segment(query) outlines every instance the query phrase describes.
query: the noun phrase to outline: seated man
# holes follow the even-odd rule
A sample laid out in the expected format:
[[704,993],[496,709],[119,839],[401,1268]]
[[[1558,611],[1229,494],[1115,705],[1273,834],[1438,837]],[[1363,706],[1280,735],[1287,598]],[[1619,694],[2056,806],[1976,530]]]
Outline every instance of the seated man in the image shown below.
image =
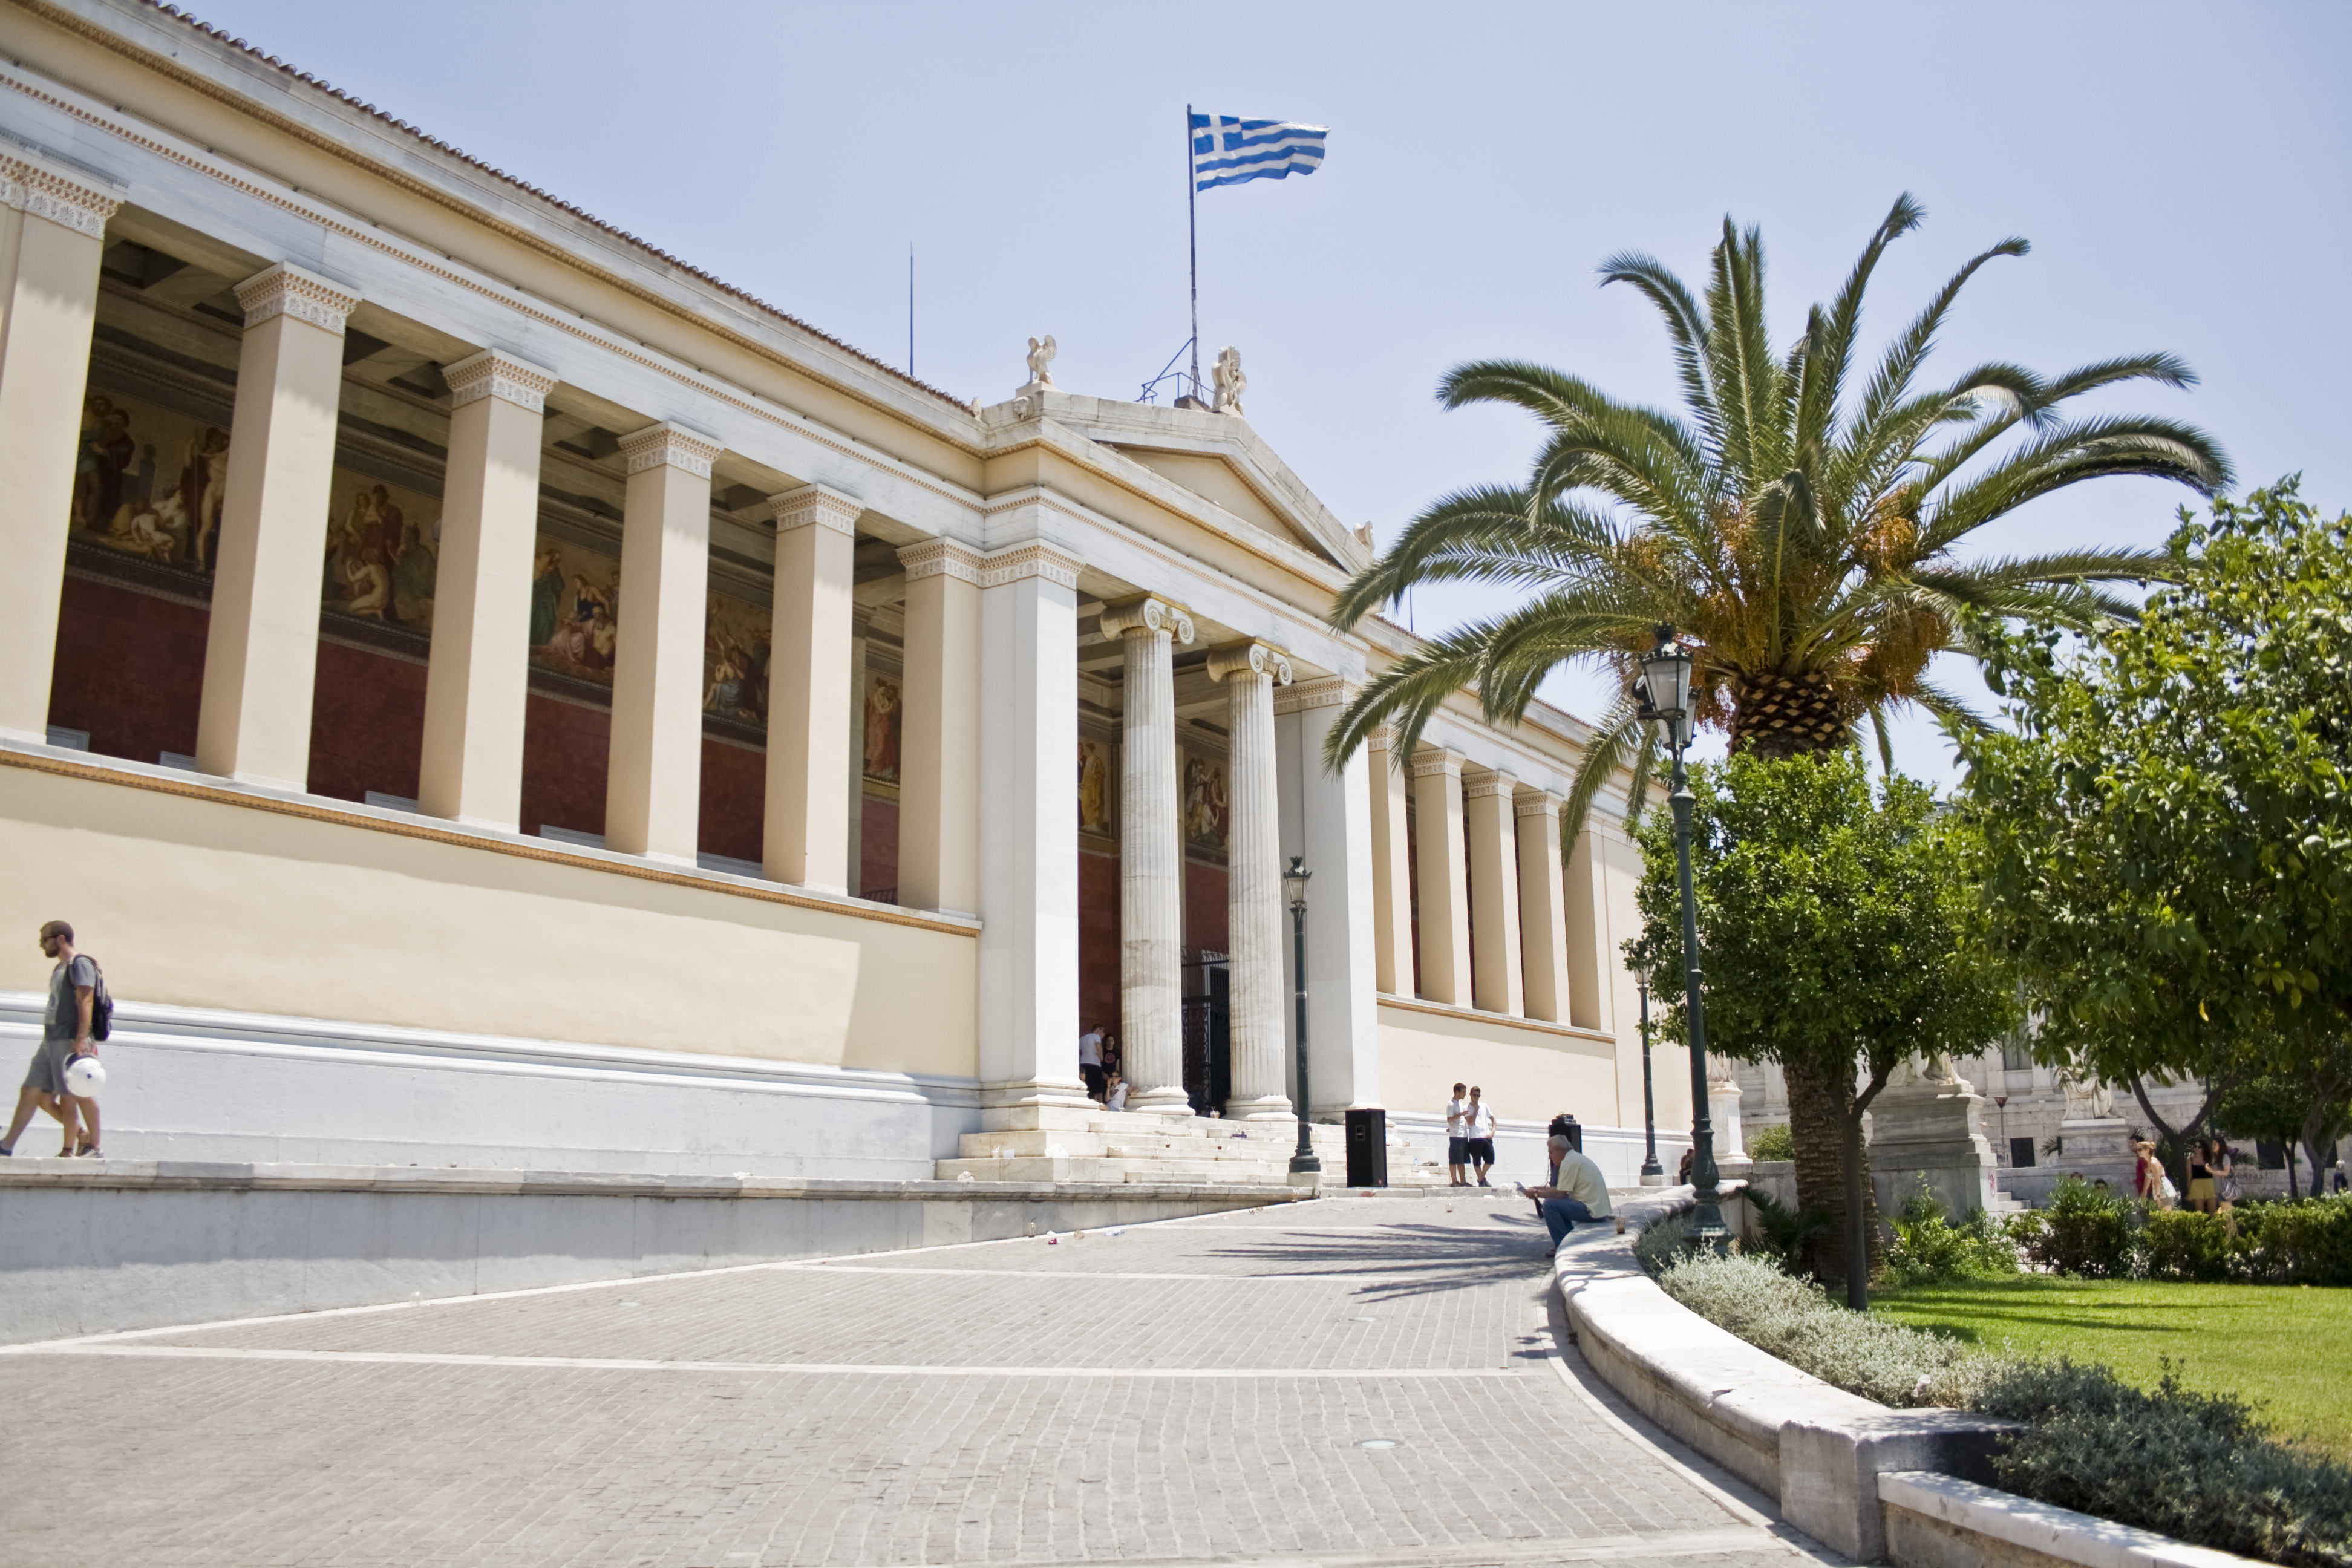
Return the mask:
[[1604,1175],[1593,1161],[1572,1148],[1558,1147],[1555,1185],[1526,1188],[1527,1194],[1536,1200],[1549,1233],[1555,1251],[1576,1223],[1610,1219],[1613,1215]]

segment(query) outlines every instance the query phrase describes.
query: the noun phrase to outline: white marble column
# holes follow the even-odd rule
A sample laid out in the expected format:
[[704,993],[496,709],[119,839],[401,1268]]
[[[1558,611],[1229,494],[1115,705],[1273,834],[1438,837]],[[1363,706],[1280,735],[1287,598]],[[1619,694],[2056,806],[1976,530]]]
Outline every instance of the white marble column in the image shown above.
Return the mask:
[[1121,941],[1122,1046],[1130,1110],[1191,1115],[1182,1077],[1181,1006],[1181,857],[1179,788],[1175,753],[1171,642],[1193,640],[1190,615],[1167,600],[1147,595],[1105,605],[1101,632],[1122,642]]
[[1347,1108],[1381,1106],[1380,1049],[1374,963],[1374,858],[1372,762],[1360,752],[1336,773],[1325,766],[1325,749],[1330,730],[1360,687],[1340,677],[1303,680],[1274,695],[1283,770],[1285,854],[1299,853],[1310,872],[1307,929],[1310,1118],[1335,1121]]
[[1228,931],[1231,973],[1229,1026],[1232,1091],[1224,1114],[1239,1120],[1289,1120],[1293,1104],[1286,1091],[1284,947],[1287,924],[1284,884],[1273,687],[1291,684],[1292,668],[1281,651],[1255,641],[1218,649],[1209,657],[1209,674],[1227,686],[1230,757],[1228,784],[1230,826],[1227,840]]
[[333,463],[346,318],[360,300],[355,291],[282,263],[236,286],[245,317],[211,602],[196,753],[202,771],[297,791],[306,788],[331,478]]
[[1416,994],[1412,942],[1412,921],[1408,810],[1409,769],[1396,749],[1397,733],[1391,726],[1377,729],[1368,747],[1374,966],[1378,992],[1408,997]]
[[1478,1009],[1516,1016],[1525,1016],[1515,812],[1516,780],[1509,773],[1492,770],[1467,783],[1464,788],[1465,844],[1475,900],[1473,910],[1474,1002]]
[[704,655],[708,595],[710,477],[721,444],[679,425],[662,424],[632,433],[619,441],[627,468],[604,836],[612,850],[693,865],[698,856]]
[[85,174],[69,178],[11,146],[0,157],[0,734],[35,742],[45,741],[79,439],[106,223],[120,199]]
[[1457,1005],[1470,1005],[1472,986],[1462,780],[1463,753],[1445,748],[1423,748],[1412,762],[1415,797],[1415,857],[1418,873],[1418,936],[1421,963],[1421,995],[1429,1000]]
[[856,521],[865,509],[856,498],[814,484],[770,498],[777,529],[762,864],[769,878],[835,894],[848,889],[849,739],[852,721],[852,593]]
[[983,1126],[990,1130],[1081,1125],[1091,1107],[1077,1068],[1078,1009],[1077,818],[1077,559],[1050,544],[1031,542],[992,552],[981,565],[979,820],[987,826],[979,841],[980,916],[979,1029]]
[[1544,790],[1520,793],[1516,799],[1518,897],[1526,1015],[1546,1022],[1566,1023],[1570,993],[1564,902],[1564,871],[1559,837],[1560,796]]
[[975,781],[979,774],[981,690],[980,649],[981,556],[961,543],[941,538],[900,550],[907,578],[898,849],[900,903],[908,908],[972,913],[978,910],[979,811]]
[[483,351],[446,367],[453,405],[441,521],[420,768],[419,802],[424,813],[512,832],[518,830],[523,767],[531,582],[536,540],[545,395],[557,381],[553,373],[496,351]]

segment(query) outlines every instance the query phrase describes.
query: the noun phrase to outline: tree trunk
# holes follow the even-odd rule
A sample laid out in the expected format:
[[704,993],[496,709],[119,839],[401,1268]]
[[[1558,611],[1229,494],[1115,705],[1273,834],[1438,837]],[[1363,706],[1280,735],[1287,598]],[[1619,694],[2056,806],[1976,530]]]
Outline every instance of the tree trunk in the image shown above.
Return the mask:
[[[1855,1096],[1852,1068],[1840,1074],[1823,1074],[1810,1064],[1783,1062],[1782,1070],[1789,1098],[1791,1136],[1794,1142],[1799,1209],[1828,1222],[1808,1239],[1804,1261],[1811,1274],[1834,1294],[1843,1293],[1850,1272],[1847,1260],[1848,1211],[1844,1143]],[[1865,1147],[1860,1167],[1864,1236],[1870,1274],[1874,1276],[1883,1266],[1885,1252]]]
[[1770,672],[1741,673],[1735,677],[1729,748],[1734,752],[1751,751],[1766,758],[1781,759],[1800,754],[1826,754],[1850,743],[1853,714],[1825,672],[1811,671],[1790,675]]

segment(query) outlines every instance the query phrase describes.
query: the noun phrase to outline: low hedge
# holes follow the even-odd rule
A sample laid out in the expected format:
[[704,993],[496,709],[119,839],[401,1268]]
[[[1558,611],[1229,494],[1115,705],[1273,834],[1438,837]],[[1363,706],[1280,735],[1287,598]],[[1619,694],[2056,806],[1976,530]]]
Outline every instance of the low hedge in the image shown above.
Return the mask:
[[2005,1228],[2030,1264],[2053,1271],[2095,1279],[2134,1278],[2189,1282],[2352,1286],[2352,1193],[2294,1201],[2255,1201],[2210,1215],[2189,1210],[2149,1209],[2105,1189],[2071,1176],[2058,1184],[2046,1207],[2011,1217]]

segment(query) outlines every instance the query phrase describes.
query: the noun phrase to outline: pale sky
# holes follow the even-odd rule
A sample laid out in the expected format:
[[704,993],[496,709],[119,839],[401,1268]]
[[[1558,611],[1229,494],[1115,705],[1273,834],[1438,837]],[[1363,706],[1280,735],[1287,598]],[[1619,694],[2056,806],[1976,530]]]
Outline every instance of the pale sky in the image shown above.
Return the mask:
[[[1184,108],[1328,125],[1328,161],[1315,175],[1203,193],[1199,202],[1202,363],[1226,343],[1243,352],[1251,422],[1339,516],[1390,539],[1420,508],[1456,486],[1519,479],[1536,438],[1529,420],[1496,410],[1442,413],[1432,392],[1448,365],[1492,354],[1542,361],[1644,402],[1674,397],[1663,331],[1636,295],[1596,287],[1595,266],[1617,249],[1650,250],[1697,285],[1725,215],[1764,227],[1780,339],[1831,292],[1898,192],[1914,192],[1930,216],[1879,270],[1865,331],[1893,331],[1968,255],[2013,234],[2034,250],[1978,275],[1928,374],[1998,356],[2048,372],[2133,351],[2174,351],[2203,377],[2193,391],[2129,391],[2103,405],[2193,420],[2226,444],[2245,489],[2300,469],[2306,496],[2334,511],[2352,506],[2344,365],[2352,362],[2352,308],[2344,287],[2352,146],[2341,81],[2352,57],[2352,7],[2331,4],[1275,5],[597,4],[597,0],[191,0],[198,16],[877,355],[908,362],[907,252],[916,251],[915,374],[960,397],[1010,395],[1029,334],[1057,336],[1056,382],[1072,392],[1130,398],[1187,338]],[[2162,540],[2186,491],[2133,479],[2038,501],[1981,537],[1982,552]],[[1922,721],[1900,731],[1898,767],[1942,782],[1953,772],[1942,737]],[[1464,591],[1420,595],[1412,616],[1424,633],[1492,605]],[[1546,695],[1590,717],[1598,687],[1571,674]]]

